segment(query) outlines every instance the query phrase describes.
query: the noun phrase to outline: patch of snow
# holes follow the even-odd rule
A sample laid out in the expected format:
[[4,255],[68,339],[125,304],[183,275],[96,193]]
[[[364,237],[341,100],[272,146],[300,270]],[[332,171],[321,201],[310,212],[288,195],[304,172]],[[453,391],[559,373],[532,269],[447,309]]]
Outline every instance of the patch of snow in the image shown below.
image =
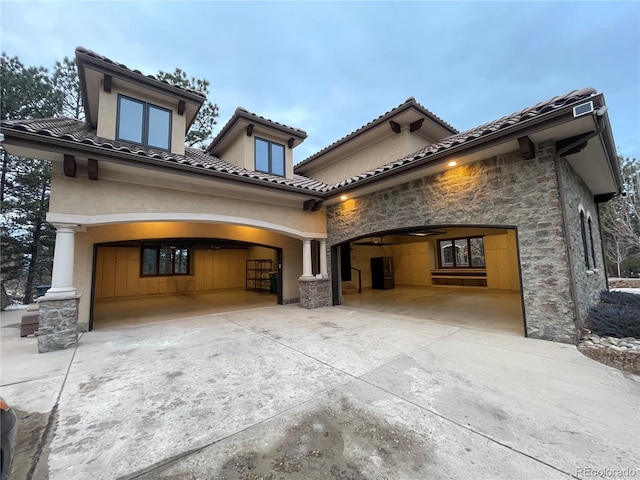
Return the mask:
[[5,311],[9,311],[18,310],[27,309],[27,305],[17,304],[13,304],[8,306],[3,310]]
[[609,290],[611,291],[620,292],[636,294],[640,294],[640,288],[613,288]]

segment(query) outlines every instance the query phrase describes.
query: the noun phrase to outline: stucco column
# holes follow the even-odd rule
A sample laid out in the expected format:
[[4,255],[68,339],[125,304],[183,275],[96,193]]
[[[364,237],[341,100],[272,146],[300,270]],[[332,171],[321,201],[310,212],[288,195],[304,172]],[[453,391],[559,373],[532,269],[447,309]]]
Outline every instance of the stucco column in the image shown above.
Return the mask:
[[311,240],[304,239],[303,242],[303,270],[302,277],[306,277],[308,278],[313,277],[312,270],[311,242]]
[[325,279],[328,275],[327,262],[326,239],[319,239],[320,247],[320,273]]
[[76,296],[76,291],[73,285],[74,251],[75,232],[75,226],[60,224],[54,224],[56,231],[56,235],[51,288],[45,293],[45,297],[59,297]]

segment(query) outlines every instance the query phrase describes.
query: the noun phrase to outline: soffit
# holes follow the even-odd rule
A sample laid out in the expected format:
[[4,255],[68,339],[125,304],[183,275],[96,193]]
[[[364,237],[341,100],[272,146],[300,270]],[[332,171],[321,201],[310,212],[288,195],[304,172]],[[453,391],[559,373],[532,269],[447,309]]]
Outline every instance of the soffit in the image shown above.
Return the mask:
[[[573,118],[570,110],[567,114],[547,126],[541,125],[529,131],[515,130],[513,134],[497,138],[490,144],[484,142],[477,145],[450,151],[444,150],[441,155],[426,155],[424,163],[408,162],[405,170],[401,171],[395,166],[388,165],[354,178],[359,180],[351,184],[343,182],[332,187],[324,205],[339,203],[341,195],[346,193],[349,198],[357,197],[424,177],[436,175],[450,169],[448,162],[455,161],[457,167],[465,165],[495,156],[519,151],[518,137],[528,136],[534,144],[550,141],[557,141],[597,130],[593,115],[589,115]],[[567,157],[571,165],[595,194],[617,192],[615,173],[611,168],[607,152],[600,136],[590,139],[586,149],[578,154]],[[397,173],[368,184],[361,181],[365,178],[372,178],[377,174],[383,174],[394,169]],[[460,147],[465,147],[464,142]]]

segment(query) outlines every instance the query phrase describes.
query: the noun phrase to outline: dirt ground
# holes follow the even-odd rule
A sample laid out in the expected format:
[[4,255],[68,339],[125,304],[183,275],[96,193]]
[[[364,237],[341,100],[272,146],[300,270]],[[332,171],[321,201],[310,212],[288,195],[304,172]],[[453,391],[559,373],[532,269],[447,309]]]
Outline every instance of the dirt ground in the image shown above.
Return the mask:
[[[370,459],[386,466],[397,473],[403,471],[419,471],[433,455],[427,441],[415,432],[402,427],[390,425],[343,400],[339,408],[326,407],[309,413],[286,430],[279,443],[261,451],[251,449],[233,454],[210,478],[217,480],[318,480],[322,479],[345,480],[370,480],[362,471],[357,461],[346,459],[345,451],[358,451],[360,455],[350,456]],[[158,469],[138,479],[191,480],[198,478],[190,471],[176,471],[175,466],[168,465],[166,469]]]
[[627,373],[630,373],[636,375],[640,375],[640,354],[627,352],[619,352],[608,349],[598,349],[582,347],[578,347],[578,350],[584,355],[594,360]]

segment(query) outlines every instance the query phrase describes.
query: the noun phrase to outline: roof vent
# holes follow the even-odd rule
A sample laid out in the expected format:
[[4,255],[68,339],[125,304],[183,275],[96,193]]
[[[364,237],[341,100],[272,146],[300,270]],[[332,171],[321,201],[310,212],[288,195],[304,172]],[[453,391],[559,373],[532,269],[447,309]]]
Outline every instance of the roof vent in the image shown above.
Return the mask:
[[594,111],[594,108],[593,101],[590,101],[583,104],[574,107],[573,110],[573,114],[574,118],[590,113]]

